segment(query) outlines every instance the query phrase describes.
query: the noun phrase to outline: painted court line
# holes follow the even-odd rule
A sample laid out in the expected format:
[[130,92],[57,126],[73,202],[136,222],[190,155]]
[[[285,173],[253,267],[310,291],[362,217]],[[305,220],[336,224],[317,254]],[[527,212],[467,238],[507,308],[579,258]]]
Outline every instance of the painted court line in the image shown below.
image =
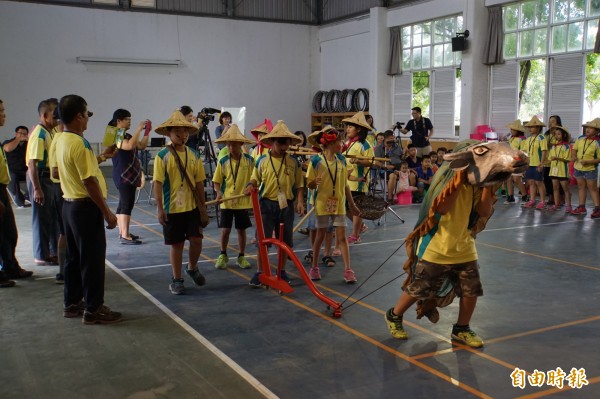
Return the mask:
[[104,262],[116,273],[163,312],[187,332],[239,375],[266,398],[279,398],[273,393],[253,376],[215,346],[207,339],[188,324],[147,291],[108,260]]

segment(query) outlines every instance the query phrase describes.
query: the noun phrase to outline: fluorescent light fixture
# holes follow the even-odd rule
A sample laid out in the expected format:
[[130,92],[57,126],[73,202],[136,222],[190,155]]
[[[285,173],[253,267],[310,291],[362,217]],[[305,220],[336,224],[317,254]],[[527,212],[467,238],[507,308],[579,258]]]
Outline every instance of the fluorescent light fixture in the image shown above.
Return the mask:
[[162,59],[164,60],[152,59],[141,59],[119,58],[93,57],[77,57],[77,62],[88,64],[100,64],[123,65],[134,65],[157,66],[179,66],[182,64],[181,60],[170,60]]

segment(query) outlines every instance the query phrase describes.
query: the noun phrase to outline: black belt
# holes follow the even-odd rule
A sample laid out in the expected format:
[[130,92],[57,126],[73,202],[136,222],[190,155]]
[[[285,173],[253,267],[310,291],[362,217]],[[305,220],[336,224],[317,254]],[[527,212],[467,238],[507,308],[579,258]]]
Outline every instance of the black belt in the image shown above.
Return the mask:
[[62,198],[67,202],[93,202],[91,198],[89,197],[85,197],[81,198]]

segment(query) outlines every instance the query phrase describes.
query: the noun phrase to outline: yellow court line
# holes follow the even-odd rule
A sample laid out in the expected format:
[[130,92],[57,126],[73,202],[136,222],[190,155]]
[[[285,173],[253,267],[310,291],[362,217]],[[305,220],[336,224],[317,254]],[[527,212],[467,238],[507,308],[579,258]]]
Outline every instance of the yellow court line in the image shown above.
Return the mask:
[[515,338],[519,338],[525,336],[541,333],[579,324],[588,323],[593,321],[600,320],[600,315],[587,318],[564,323],[552,326],[549,326],[521,333],[518,333],[502,337],[487,340],[486,342],[490,342],[495,343]]
[[[537,392],[532,394],[516,397],[516,399],[533,399],[542,397],[555,394],[555,393],[562,392],[575,389],[585,390],[586,385],[581,388],[571,388],[568,384],[561,389],[556,387],[542,391]],[[600,376],[588,379],[588,386],[600,382]]]
[[480,242],[478,240],[477,245],[481,245],[516,253],[534,257],[542,259],[579,267],[594,270],[600,271],[600,267],[595,267],[574,262],[568,261],[536,254],[524,251],[512,249],[491,244]]

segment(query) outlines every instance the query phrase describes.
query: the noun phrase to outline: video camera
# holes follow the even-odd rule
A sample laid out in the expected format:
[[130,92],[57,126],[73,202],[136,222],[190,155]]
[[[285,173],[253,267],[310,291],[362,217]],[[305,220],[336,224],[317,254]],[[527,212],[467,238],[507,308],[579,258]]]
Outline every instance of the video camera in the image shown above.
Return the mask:
[[396,122],[394,126],[396,130],[397,128],[398,130],[402,129],[402,125],[404,125],[404,123],[400,122]]
[[214,121],[214,114],[220,112],[220,110],[214,108],[206,107],[199,112],[197,116],[199,121],[201,121],[203,125],[207,125],[210,121]]

